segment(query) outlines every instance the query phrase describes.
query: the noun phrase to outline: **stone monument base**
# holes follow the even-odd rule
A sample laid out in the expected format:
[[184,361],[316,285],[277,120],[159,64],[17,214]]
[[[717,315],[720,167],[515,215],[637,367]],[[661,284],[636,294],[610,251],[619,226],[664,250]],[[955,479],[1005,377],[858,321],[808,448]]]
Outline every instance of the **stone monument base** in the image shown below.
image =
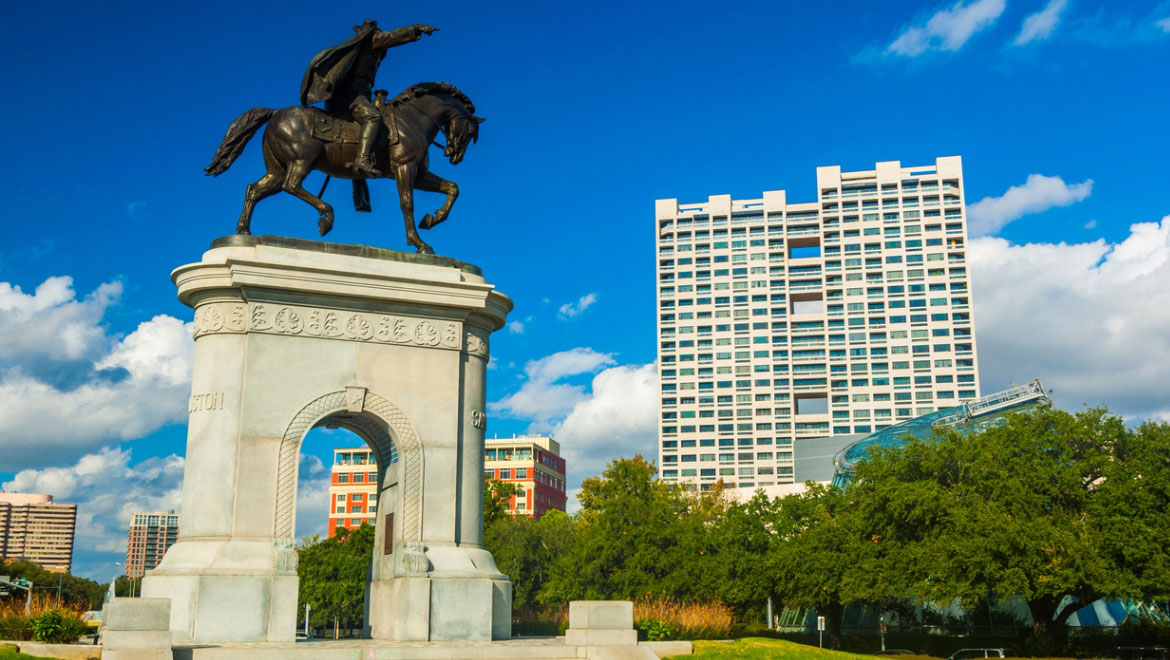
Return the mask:
[[691,654],[690,642],[644,643],[633,646],[570,646],[561,638],[533,638],[476,642],[460,641],[438,642],[393,642],[374,640],[312,640],[293,643],[239,643],[180,645],[173,648],[174,660],[352,660],[356,658],[410,660],[465,659],[532,660],[577,659],[602,660],[625,658],[633,660],[653,660],[660,657]]
[[[511,612],[511,584],[508,580],[477,577],[406,577],[391,581],[371,582],[371,601],[389,603],[389,607],[377,612],[372,611],[369,622],[372,638],[377,639],[421,642],[458,640],[479,641],[501,640],[510,638],[510,619],[497,614]],[[490,608],[483,607],[483,603],[492,603]]]
[[348,508],[350,513],[375,513],[364,628],[373,639],[413,642],[457,640],[476,642],[510,637],[511,587],[483,545],[483,494],[486,373],[490,334],[502,327],[513,303],[486,281],[478,267],[443,257],[267,236],[232,236],[216,239],[200,261],[173,271],[180,301],[194,309],[193,335],[195,342],[180,534],[159,566],[143,577],[142,596],[170,600],[169,629],[176,644],[287,643],[294,641],[299,612],[295,524],[301,443],[312,428],[345,428],[366,441],[376,460],[354,483],[376,483],[377,498]]

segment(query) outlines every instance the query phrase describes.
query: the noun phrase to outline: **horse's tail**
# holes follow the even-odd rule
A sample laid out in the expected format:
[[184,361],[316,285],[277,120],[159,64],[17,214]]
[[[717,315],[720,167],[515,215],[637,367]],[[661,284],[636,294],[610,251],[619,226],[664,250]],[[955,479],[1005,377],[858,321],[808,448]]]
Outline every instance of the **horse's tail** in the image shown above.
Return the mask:
[[243,113],[236,118],[229,127],[211,162],[205,169],[206,175],[217,176],[227,170],[239,156],[255,133],[263,124],[267,122],[276,111],[269,108],[253,108]]

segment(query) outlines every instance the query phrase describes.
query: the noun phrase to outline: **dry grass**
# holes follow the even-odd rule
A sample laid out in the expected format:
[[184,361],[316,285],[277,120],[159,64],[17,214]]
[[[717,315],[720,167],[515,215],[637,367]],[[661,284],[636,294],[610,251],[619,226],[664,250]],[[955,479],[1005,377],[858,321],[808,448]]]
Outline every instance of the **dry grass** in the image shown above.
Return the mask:
[[25,613],[26,601],[22,598],[8,598],[0,601],[0,640],[19,641],[30,641],[33,637],[33,621],[47,611],[56,609],[69,618],[80,620],[85,611],[64,603],[60,608],[56,607],[56,595],[44,594],[34,594],[28,614]]
[[636,628],[640,622],[655,621],[662,622],[669,628],[668,639],[725,639],[729,637],[732,623],[732,610],[719,602],[703,603],[687,603],[666,599],[647,598],[634,602],[634,619]]

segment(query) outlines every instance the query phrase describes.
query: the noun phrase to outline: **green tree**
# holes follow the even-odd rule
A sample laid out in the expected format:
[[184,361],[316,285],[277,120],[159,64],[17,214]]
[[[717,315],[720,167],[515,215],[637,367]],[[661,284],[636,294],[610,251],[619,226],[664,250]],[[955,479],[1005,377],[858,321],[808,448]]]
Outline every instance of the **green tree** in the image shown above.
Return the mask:
[[656,480],[657,467],[639,456],[611,461],[601,477],[586,479],[579,497],[582,507],[577,516],[575,542],[556,562],[539,599],[545,605],[579,599],[637,598],[653,595],[669,595],[677,598],[692,599],[700,595],[698,585],[682,577],[688,569],[696,575],[694,543],[686,543],[686,530],[697,528],[691,515],[691,501],[676,487]]
[[1096,483],[1095,520],[1101,531],[1102,549],[1110,563],[1128,568],[1145,602],[1164,602],[1170,599],[1170,554],[1166,542],[1170,535],[1170,483],[1170,423],[1146,421],[1114,443],[1111,458],[1104,466],[1104,478]]
[[831,648],[839,649],[841,644],[841,626],[845,605],[865,599],[869,594],[863,567],[873,554],[872,544],[867,538],[852,504],[841,490],[811,483],[806,492],[779,499],[775,525],[777,537],[768,557],[768,565],[773,575],[775,592],[787,606],[815,608],[818,614],[826,617],[826,626]]
[[14,560],[0,563],[0,575],[6,575],[16,578],[22,578],[33,582],[37,593],[49,593],[55,597],[60,589],[62,603],[74,607],[89,609],[100,608],[108,583],[101,584],[94,581],[67,573],[63,574],[47,571],[35,562]]
[[[1151,581],[1165,582],[1165,561],[1164,538],[1152,536],[1166,525],[1135,509],[1143,505],[1166,505],[1165,457],[1146,449],[1151,437],[1163,441],[1162,429],[1148,428],[1144,435],[1128,431],[1121,419],[1095,408],[1074,415],[1045,407],[1032,413],[1008,415],[1005,423],[966,437],[952,430],[939,431],[935,440],[913,442],[900,450],[878,450],[857,469],[857,482],[849,492],[880,550],[871,566],[869,592],[903,592],[946,603],[955,598],[969,608],[981,599],[1018,595],[1028,604],[1041,652],[1051,652],[1061,646],[1067,632],[1067,618],[1077,609],[1098,598],[1138,598],[1151,592]],[[1160,496],[1149,493],[1150,481],[1139,477],[1158,472]],[[1136,564],[1130,548],[1152,553],[1155,559]]]
[[736,502],[716,510],[709,525],[711,548],[700,550],[702,568],[709,577],[711,593],[743,615],[747,610],[757,611],[768,597],[775,595],[775,577],[768,558],[774,554],[779,544],[777,525],[780,508],[780,502],[758,491],[751,500],[742,503]]
[[550,510],[538,521],[528,516],[505,516],[496,520],[485,529],[485,546],[492,554],[500,571],[512,579],[512,605],[515,612],[534,612],[537,608],[537,596],[547,582],[551,568],[574,542],[574,521],[566,514],[558,510]]
[[365,591],[374,542],[374,528],[366,523],[354,530],[338,529],[334,537],[322,540],[315,536],[303,540],[298,550],[299,602],[298,607],[302,608],[306,603],[310,605],[310,626],[321,627],[332,623],[351,628],[360,626],[363,622]]
[[520,492],[520,488],[516,483],[504,482],[485,476],[483,489],[484,497],[484,523],[485,529],[498,520],[512,517],[509,511],[511,498]]

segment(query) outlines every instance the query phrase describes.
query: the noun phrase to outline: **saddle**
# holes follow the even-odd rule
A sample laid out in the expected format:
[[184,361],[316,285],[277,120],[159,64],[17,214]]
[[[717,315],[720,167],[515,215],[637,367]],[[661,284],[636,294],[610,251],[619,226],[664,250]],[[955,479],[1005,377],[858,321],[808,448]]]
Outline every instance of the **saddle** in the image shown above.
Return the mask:
[[[346,120],[326,114],[318,114],[312,121],[311,132],[314,138],[337,144],[360,144],[361,127],[357,122]],[[381,113],[383,126],[387,130],[379,130],[374,149],[385,150],[399,142],[400,138],[396,116],[397,108],[385,106],[385,92],[379,90],[377,104]],[[372,212],[368,183],[364,178],[352,180],[354,211]]]
[[[324,114],[315,115],[311,129],[313,137],[325,141],[340,144],[358,144],[360,140],[361,126],[356,122],[342,119]],[[386,108],[382,110],[383,124],[386,130],[379,132],[377,146],[397,144],[400,139],[395,115],[396,110],[392,108]]]

